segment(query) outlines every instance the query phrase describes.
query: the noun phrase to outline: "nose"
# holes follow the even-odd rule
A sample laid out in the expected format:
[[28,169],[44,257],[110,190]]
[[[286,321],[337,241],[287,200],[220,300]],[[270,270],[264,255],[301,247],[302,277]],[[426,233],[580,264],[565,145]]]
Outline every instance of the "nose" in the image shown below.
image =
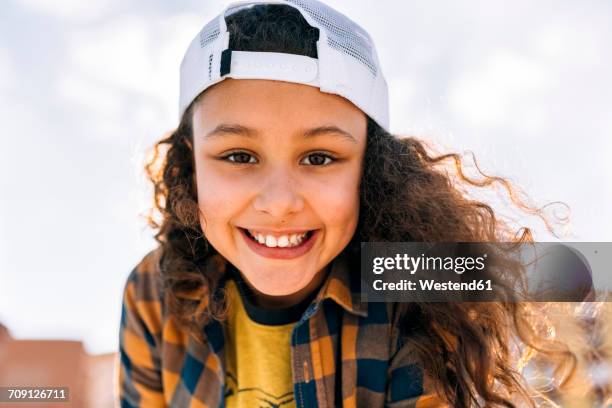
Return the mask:
[[290,176],[286,169],[277,169],[264,176],[261,184],[261,188],[256,197],[254,203],[255,210],[266,213],[274,218],[281,218],[292,214],[299,213],[304,207],[304,203],[303,196],[301,195],[299,182]]

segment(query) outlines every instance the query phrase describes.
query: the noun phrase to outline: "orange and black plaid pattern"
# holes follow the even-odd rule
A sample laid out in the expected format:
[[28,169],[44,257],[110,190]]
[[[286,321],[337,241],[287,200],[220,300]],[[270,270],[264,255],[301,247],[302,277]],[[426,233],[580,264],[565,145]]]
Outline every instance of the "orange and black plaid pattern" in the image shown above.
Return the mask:
[[[291,361],[296,407],[436,407],[443,406],[435,396],[424,392],[423,373],[411,349],[400,342],[396,328],[395,303],[362,302],[345,260],[341,256],[334,261],[326,281],[318,295],[295,325],[291,338]],[[122,407],[224,407],[225,360],[223,326],[215,320],[203,327],[207,342],[202,343],[178,326],[165,308],[158,263],[160,248],[146,255],[130,274],[124,291],[120,331],[119,398]],[[219,260],[211,264],[219,265]]]

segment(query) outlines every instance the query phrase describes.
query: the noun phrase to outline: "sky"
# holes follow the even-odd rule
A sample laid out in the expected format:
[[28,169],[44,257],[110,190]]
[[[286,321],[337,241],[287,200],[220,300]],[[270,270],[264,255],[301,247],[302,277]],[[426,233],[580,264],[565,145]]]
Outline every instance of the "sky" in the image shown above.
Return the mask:
[[[155,244],[144,217],[152,197],[141,167],[149,147],[178,124],[178,67],[188,44],[198,31],[228,3],[223,1],[5,0],[0,4],[0,176],[0,320],[18,338],[83,340],[89,353],[116,351],[122,291],[128,273]],[[331,0],[326,3],[360,23],[373,37],[390,91],[391,133],[420,137],[449,152],[474,153],[483,172],[507,177],[527,193],[538,207],[556,200],[567,204],[571,212],[562,207],[553,207],[572,221],[561,238],[567,241],[612,241],[612,81],[609,77],[612,3],[603,0],[567,1],[491,0],[381,1],[374,12],[370,0]],[[535,225],[539,241],[556,240],[536,220],[524,219]]]

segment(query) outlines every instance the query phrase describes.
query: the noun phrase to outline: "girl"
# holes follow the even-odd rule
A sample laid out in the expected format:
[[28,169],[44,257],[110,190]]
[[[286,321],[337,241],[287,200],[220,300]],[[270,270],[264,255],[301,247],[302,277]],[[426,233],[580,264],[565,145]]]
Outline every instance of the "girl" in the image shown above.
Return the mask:
[[[531,242],[531,229],[510,230],[487,204],[469,199],[462,186],[487,186],[499,180],[513,193],[505,179],[488,177],[476,182],[462,175],[459,155],[431,156],[423,143],[414,138],[398,138],[388,133],[387,91],[373,44],[365,31],[344,16],[316,1],[288,0],[265,4],[232,6],[202,29],[190,46],[181,65],[181,117],[177,129],[157,143],[147,171],[154,186],[155,206],[162,218],[150,220],[160,246],[145,257],[130,274],[124,293],[120,337],[120,397],[122,406],[173,406],[177,407],[250,406],[346,407],[513,406],[519,401],[536,404],[516,366],[521,356],[511,346],[514,339],[523,351],[546,350],[535,328],[546,331],[525,303],[364,303],[359,294],[359,254],[361,241],[472,242]],[[459,171],[456,179],[439,166],[453,159]],[[516,202],[523,210],[539,212]]]

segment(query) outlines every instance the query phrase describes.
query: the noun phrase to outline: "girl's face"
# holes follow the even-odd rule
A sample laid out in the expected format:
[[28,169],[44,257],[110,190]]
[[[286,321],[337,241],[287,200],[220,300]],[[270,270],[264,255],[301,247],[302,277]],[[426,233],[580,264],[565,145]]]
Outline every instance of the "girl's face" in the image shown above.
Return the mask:
[[347,245],[356,230],[359,207],[359,187],[366,137],[367,120],[364,113],[342,97],[321,92],[315,87],[279,81],[226,79],[206,91],[193,111],[193,132],[198,204],[201,212],[200,221],[205,237],[215,249],[240,270],[257,294],[260,305],[283,306],[296,303],[307,296],[325,277],[325,268]]

